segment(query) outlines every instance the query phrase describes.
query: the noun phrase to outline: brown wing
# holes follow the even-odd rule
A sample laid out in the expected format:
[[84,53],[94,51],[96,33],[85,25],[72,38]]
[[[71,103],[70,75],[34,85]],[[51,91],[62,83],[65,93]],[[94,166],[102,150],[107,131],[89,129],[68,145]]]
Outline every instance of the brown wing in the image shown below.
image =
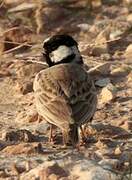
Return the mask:
[[60,127],[61,128],[67,128],[69,124],[70,123],[74,123],[74,122],[80,125],[80,124],[85,123],[85,121],[90,119],[93,114],[95,110],[96,104],[96,95],[94,86],[90,78],[86,72],[80,66],[76,65],[70,65],[66,64],[68,65],[58,65],[48,69],[41,71],[36,77],[34,83],[34,88],[36,100],[36,105],[39,113],[48,121]]
[[89,77],[86,78],[88,78],[86,82],[84,81],[81,86],[76,92],[76,95],[71,102],[72,113],[72,117],[73,115],[75,121],[80,125],[85,123],[89,121],[90,121],[94,114],[96,110],[97,100],[96,92],[95,89],[94,85],[92,81],[89,81]]
[[[67,97],[61,88],[57,80],[53,77],[56,77],[52,75],[52,71],[49,70],[51,69],[46,69],[37,74],[34,81],[34,85],[35,97],[36,105],[38,113],[42,116],[49,122],[61,128],[64,127],[68,128],[69,123],[71,120],[71,109],[67,104]],[[56,69],[56,73],[58,72]],[[53,70],[54,72],[54,67]]]
[[94,114],[96,109],[97,103],[97,99],[96,90],[92,80],[88,73],[80,66],[76,65],[69,65],[71,66],[67,66],[66,70],[62,68],[65,78],[66,76],[65,80],[63,80],[59,81],[60,86],[61,88],[65,93],[68,98],[68,105],[71,109],[72,113],[71,115],[75,122],[76,123],[79,125],[83,124],[89,121]]

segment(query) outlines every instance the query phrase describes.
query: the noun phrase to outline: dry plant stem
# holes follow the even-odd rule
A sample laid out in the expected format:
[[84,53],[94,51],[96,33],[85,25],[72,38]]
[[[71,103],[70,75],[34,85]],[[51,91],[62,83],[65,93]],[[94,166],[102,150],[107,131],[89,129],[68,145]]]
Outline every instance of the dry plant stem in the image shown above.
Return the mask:
[[48,65],[44,62],[31,60],[27,60],[27,62],[38,63],[36,64]]
[[[5,41],[7,40],[3,41],[0,40],[1,43],[7,43],[16,45],[20,45],[24,43],[13,42],[11,41]],[[25,45],[31,47],[33,46],[29,44],[28,44]]]
[[41,119],[39,115],[38,114],[37,123],[37,124],[41,122]]
[[13,27],[9,29],[4,31],[3,34],[4,36],[4,34],[9,32],[13,30],[20,29],[20,27]]
[[[117,41],[121,39],[121,37],[111,40],[106,41],[101,43],[97,43],[96,45],[102,45],[103,44],[112,42]],[[93,45],[95,45],[94,43]]]
[[17,59],[19,60],[13,60],[13,62],[19,62],[17,61],[21,62],[19,61],[26,63],[35,63],[45,65],[47,66],[48,65],[44,62],[32,60],[23,60]]
[[106,42],[97,43],[85,44],[86,45],[82,44],[81,43],[80,47],[83,46],[88,47],[88,46],[101,45],[103,44],[112,42],[117,41],[121,39],[121,37],[111,40],[105,41]]
[[[3,33],[4,36],[4,34],[17,29],[21,29],[21,27],[13,27],[9,29],[8,29],[1,33]],[[32,30],[28,28],[30,27],[25,26],[24,27],[30,30],[31,32]]]
[[4,0],[3,0],[0,5],[0,9],[4,4]]
[[43,17],[42,13],[43,7],[43,3],[40,2],[38,5],[38,8],[36,9],[35,16],[36,23],[37,27],[36,32],[37,34],[41,34],[40,33],[43,27],[43,18],[41,17]]
[[24,44],[21,44],[18,46],[9,50],[5,51],[4,52],[3,54],[11,53],[12,52],[19,49],[20,48],[24,46],[26,46],[27,43],[22,43]]

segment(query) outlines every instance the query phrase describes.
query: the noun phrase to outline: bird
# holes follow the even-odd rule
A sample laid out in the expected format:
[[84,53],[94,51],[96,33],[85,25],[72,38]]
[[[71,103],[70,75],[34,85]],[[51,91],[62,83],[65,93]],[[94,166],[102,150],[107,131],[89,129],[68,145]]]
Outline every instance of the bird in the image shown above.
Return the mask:
[[91,120],[96,110],[97,102],[97,95],[93,80],[84,68],[83,59],[81,55],[78,47],[78,43],[74,40],[72,36],[65,34],[58,34],[50,37],[45,40],[43,46],[43,53],[45,60],[48,65],[48,68],[40,71],[35,77],[33,87],[35,95],[35,101],[36,107],[38,114],[51,124],[51,130],[49,139],[51,142],[52,134],[52,124],[60,128],[62,132],[64,145],[70,144],[75,147],[79,142],[79,126],[83,134],[84,134],[82,126]]

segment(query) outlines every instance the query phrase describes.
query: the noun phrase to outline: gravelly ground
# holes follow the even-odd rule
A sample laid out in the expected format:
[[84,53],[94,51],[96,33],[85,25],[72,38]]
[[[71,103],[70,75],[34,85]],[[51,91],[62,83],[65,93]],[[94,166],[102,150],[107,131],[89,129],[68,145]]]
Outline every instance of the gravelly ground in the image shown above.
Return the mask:
[[[132,42],[131,28],[132,26],[132,17],[130,18],[131,14],[126,7],[121,4],[120,7],[116,6],[104,6],[100,12],[100,10],[93,12],[89,20],[84,12],[85,11],[80,11],[80,17],[77,17],[73,14],[68,15],[75,19],[75,23],[71,23],[71,31],[74,26],[76,30],[75,32],[69,32],[78,40],[82,54],[84,57],[85,64],[90,67],[94,67],[102,63],[110,63],[110,70],[105,74],[105,68],[100,72],[93,75],[95,82],[107,77],[116,89],[116,93],[110,101],[102,103],[101,90],[107,86],[101,87],[97,86],[98,96],[99,101],[97,110],[93,119],[92,123],[86,126],[86,133],[88,137],[88,141],[85,145],[80,147],[79,151],[71,148],[72,147],[66,148],[62,147],[61,136],[60,132],[57,128],[57,134],[55,138],[56,144],[51,144],[47,143],[49,129],[49,125],[44,121],[38,122],[33,100],[32,83],[35,74],[40,71],[43,67],[42,65],[19,62],[20,60],[14,62],[16,53],[12,53],[0,56],[0,129],[0,175],[2,179],[18,178],[27,172],[43,163],[43,162],[55,160],[65,169],[72,168],[77,164],[78,160],[91,160],[98,165],[109,165],[113,163],[111,170],[119,173],[126,172],[130,168],[132,156],[132,75],[131,70],[132,60],[132,48],[130,48],[129,53],[126,49]],[[41,54],[40,47],[26,52],[26,57],[33,56],[35,54]],[[12,131],[18,131],[21,129],[29,130],[26,132],[21,132],[14,136],[16,141],[12,141],[11,136],[6,135]],[[27,169],[22,172],[15,172],[14,167],[15,162],[19,166],[25,167],[28,166]],[[118,68],[122,68],[119,73],[113,75],[112,71]],[[34,36],[38,36],[39,43],[47,34]],[[78,30],[77,24],[85,23],[85,29],[82,24],[80,29]],[[109,39],[110,37],[119,38],[117,41]],[[106,41],[111,41],[106,44],[101,45]],[[60,31],[65,31],[61,26]],[[67,19],[62,23],[68,23]],[[51,35],[51,29],[47,32]],[[75,158],[76,164],[72,163]],[[67,165],[69,161],[70,167],[67,167]],[[111,24],[108,31],[108,24]],[[113,159],[118,161],[112,162]],[[109,162],[105,162],[108,158]],[[71,179],[67,175],[67,179]],[[33,134],[28,134],[29,131]],[[95,45],[89,45],[90,43]],[[72,175],[72,172],[68,173]]]

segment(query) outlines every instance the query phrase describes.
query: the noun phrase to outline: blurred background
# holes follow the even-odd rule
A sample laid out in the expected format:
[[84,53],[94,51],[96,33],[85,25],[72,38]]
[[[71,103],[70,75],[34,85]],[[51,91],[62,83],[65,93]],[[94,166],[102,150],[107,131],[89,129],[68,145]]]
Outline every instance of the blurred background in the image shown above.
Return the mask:
[[[132,0],[1,0],[0,3],[0,54],[6,54],[12,52],[15,54],[27,50],[32,50],[35,44],[36,51],[38,45],[43,42],[44,39],[53,34],[57,34],[67,33],[75,37],[79,42],[80,48],[84,53],[86,55],[92,54],[93,55],[98,55],[101,53],[107,54],[109,49],[105,48],[98,52],[98,48],[93,50],[93,45],[97,44],[101,44],[112,40],[112,41],[116,40],[120,37],[126,37],[126,34],[130,34],[132,22]],[[110,46],[109,48],[110,54],[115,52]],[[118,46],[118,52],[120,49]],[[122,44],[123,48],[125,46]]]

